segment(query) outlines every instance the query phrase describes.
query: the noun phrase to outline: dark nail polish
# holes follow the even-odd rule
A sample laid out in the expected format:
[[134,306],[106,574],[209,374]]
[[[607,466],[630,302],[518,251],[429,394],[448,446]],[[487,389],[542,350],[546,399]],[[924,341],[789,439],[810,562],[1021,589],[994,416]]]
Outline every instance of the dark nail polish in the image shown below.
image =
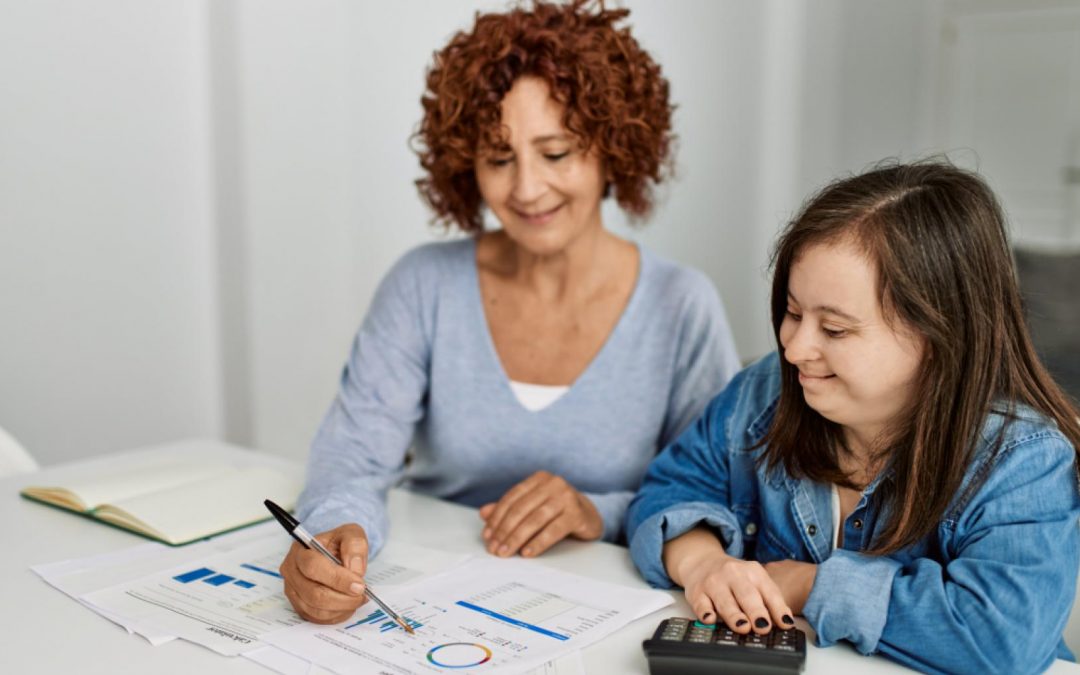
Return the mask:
[[749,623],[747,619],[739,619],[736,623],[736,627],[741,627]]
[[785,614],[782,618],[782,621],[786,624],[790,625],[794,623],[793,618],[789,615]]
[[768,620],[764,618],[759,618],[755,620],[754,625],[759,629],[763,629],[768,628],[770,624]]
[[706,623],[711,623],[713,618],[713,614],[711,613],[706,613],[702,616]]

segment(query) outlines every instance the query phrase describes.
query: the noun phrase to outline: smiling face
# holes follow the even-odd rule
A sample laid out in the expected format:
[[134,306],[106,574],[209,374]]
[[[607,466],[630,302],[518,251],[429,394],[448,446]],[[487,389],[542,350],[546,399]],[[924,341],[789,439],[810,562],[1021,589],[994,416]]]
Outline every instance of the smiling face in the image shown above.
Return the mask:
[[475,176],[484,201],[501,223],[507,235],[519,245],[539,256],[561,252],[584,233],[602,228],[600,206],[606,182],[600,158],[594,154],[583,152],[579,140],[562,125],[564,107],[552,98],[547,84],[537,77],[522,77],[516,81],[501,103],[501,121],[508,131],[505,147],[481,148],[475,167]]
[[795,258],[789,273],[787,311],[781,323],[780,338],[784,358],[799,370],[799,380],[806,403],[825,418],[843,426],[865,445],[873,441],[910,401],[923,352],[922,340],[894,318],[891,324],[885,320],[878,298],[876,265],[852,241],[842,241],[810,245]]

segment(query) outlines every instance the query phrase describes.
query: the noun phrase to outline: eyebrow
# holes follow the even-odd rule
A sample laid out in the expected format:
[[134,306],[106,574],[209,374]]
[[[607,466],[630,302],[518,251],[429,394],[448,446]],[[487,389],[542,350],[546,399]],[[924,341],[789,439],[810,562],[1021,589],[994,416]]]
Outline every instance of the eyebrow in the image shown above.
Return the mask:
[[553,141],[569,141],[573,140],[573,137],[567,134],[550,134],[542,136],[536,137],[532,139],[531,143],[535,145]]
[[[857,324],[861,323],[861,320],[831,305],[819,305],[812,308],[812,311],[815,311],[834,315],[851,323]],[[790,291],[787,294],[789,299],[793,301],[797,304],[800,304]]]
[[[534,138],[530,141],[530,145],[539,146],[549,142],[557,141],[564,142],[571,142],[574,140],[573,136],[566,134],[548,134]],[[514,151],[508,143],[489,147],[485,150],[489,153],[505,153]]]

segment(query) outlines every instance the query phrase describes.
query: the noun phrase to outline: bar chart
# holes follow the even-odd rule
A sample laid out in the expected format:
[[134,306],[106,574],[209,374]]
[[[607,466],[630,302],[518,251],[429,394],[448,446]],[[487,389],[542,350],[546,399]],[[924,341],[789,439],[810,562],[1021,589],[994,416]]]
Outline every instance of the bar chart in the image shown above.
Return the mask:
[[[379,631],[383,633],[393,630],[403,630],[396,622],[388,617],[381,609],[377,609],[361,619],[345,627],[345,631],[358,626],[365,625],[378,624]],[[415,630],[421,628],[424,624],[408,617],[402,616],[406,623]]]

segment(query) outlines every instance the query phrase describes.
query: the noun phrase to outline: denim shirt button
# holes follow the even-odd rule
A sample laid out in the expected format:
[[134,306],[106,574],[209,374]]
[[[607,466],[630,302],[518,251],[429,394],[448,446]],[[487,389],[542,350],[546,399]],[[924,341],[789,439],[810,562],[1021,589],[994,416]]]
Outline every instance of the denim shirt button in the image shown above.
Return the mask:
[[756,534],[757,530],[757,525],[752,522],[746,525],[744,531],[747,536],[752,536]]
[[810,536],[814,536],[817,532],[817,528],[815,524],[810,524],[807,528],[807,532]]
[[857,530],[861,530],[863,526],[863,523],[861,519],[855,519],[853,523],[854,528]]

